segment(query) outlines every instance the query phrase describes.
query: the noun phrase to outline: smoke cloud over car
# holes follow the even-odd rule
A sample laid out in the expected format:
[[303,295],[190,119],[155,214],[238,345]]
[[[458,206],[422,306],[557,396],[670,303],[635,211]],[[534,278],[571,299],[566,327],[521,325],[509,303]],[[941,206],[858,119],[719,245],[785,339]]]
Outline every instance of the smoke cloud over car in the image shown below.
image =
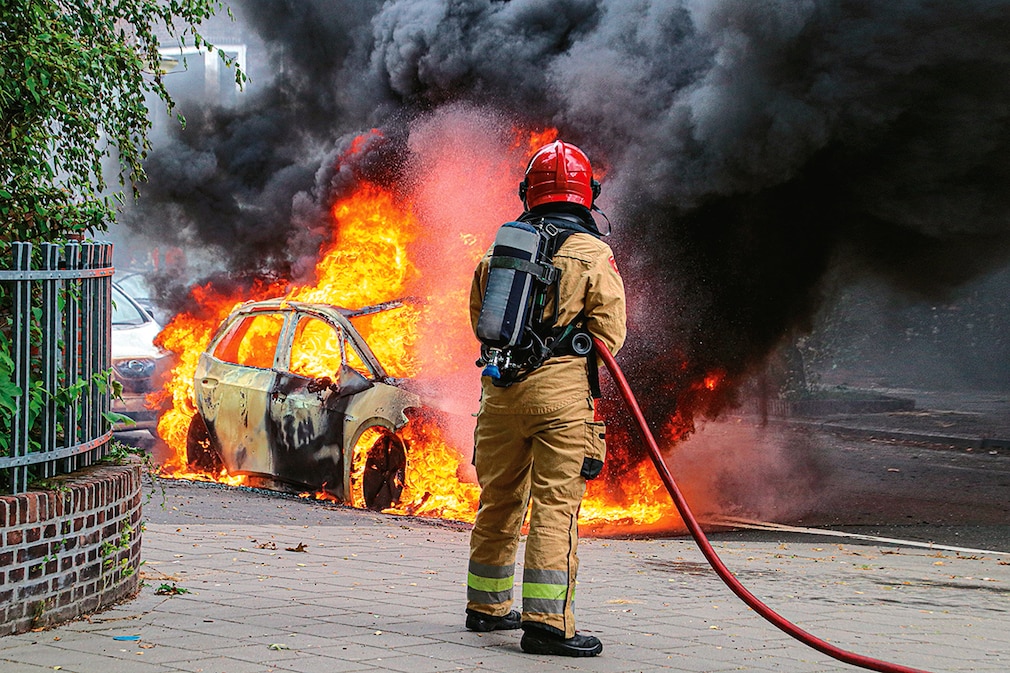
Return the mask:
[[[604,178],[600,204],[615,225],[612,241],[629,287],[630,327],[634,337],[625,354],[627,372],[656,393],[647,405],[652,413],[692,402],[683,395],[689,383],[716,369],[735,382],[753,371],[786,336],[809,327],[829,287],[871,277],[913,297],[939,297],[1005,263],[1010,241],[1010,132],[1006,71],[1010,60],[1010,6],[993,0],[940,3],[917,0],[471,0],[293,1],[232,3],[241,27],[261,39],[270,58],[238,105],[217,108],[182,102],[189,125],[159,142],[147,163],[150,182],[127,220],[134,230],[167,243],[210,247],[228,272],[297,278],[310,270],[321,243],[332,235],[325,222],[333,201],[359,180],[410,184],[424,168],[417,137],[447,119],[470,119],[496,138],[506,127],[552,128],[587,151]],[[515,216],[499,205],[501,185],[458,185],[459,189],[489,195],[498,217]],[[348,160],[352,141],[377,128]],[[699,410],[716,412],[730,396]]]

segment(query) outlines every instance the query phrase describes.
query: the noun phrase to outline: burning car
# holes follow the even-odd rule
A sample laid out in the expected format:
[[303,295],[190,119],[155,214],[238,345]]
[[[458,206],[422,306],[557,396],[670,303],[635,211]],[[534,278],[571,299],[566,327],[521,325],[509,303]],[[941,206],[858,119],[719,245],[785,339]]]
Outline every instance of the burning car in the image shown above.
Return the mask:
[[420,407],[420,397],[404,388],[402,380],[390,378],[349,319],[399,306],[398,301],[351,311],[330,305],[275,299],[241,304],[223,321],[198,360],[194,381],[194,395],[197,412],[190,424],[186,446],[190,467],[215,473],[224,468],[231,475],[245,475],[256,480],[322,490],[344,502],[381,510],[397,502],[403,487],[408,446],[397,433],[408,421],[407,410]]

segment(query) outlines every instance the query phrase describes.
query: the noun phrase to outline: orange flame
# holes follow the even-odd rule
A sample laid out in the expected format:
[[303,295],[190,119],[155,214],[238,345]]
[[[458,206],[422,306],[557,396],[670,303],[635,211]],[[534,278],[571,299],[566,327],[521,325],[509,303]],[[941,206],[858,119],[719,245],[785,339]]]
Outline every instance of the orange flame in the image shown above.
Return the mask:
[[404,438],[411,447],[404,489],[401,495],[400,504],[392,510],[398,513],[420,516],[427,516],[472,522],[476,514],[479,491],[477,484],[464,482],[459,477],[461,453],[447,442],[439,425],[432,419],[415,415],[404,432]]
[[[354,323],[390,376],[408,378],[438,376],[454,385],[469,378],[475,381],[479,370],[472,366],[478,349],[468,323],[468,279],[490,241],[487,233],[453,221],[460,229],[422,227],[412,206],[389,190],[366,181],[332,207],[334,235],[320,255],[313,282],[300,285],[260,282],[230,297],[207,286],[192,289],[193,310],[175,316],[159,337],[160,345],[177,354],[179,360],[164,391],[149,401],[153,407],[163,409],[157,432],[175,452],[161,467],[165,476],[242,483],[242,476],[201,474],[188,467],[185,436],[193,413],[193,378],[198,358],[219,324],[239,302],[281,295],[292,301],[327,303],[351,308],[408,298],[402,307],[356,318]],[[469,428],[454,428],[438,414],[414,414],[401,436],[409,445],[407,472],[400,502],[392,511],[405,514],[473,521],[480,495],[469,462],[473,409],[466,409]],[[602,535],[615,529],[660,527],[682,529],[679,517],[647,458],[624,471],[616,484],[605,475],[589,484],[579,522]],[[311,353],[293,353],[293,363],[304,373],[314,375],[335,369],[321,360],[332,348],[320,340]],[[556,128],[518,137],[509,151],[521,156],[559,137]],[[673,418],[667,432],[674,441],[689,433],[690,420]],[[499,159],[487,166],[469,168],[491,173],[516,164]],[[722,376],[713,374],[699,385],[709,394],[719,386]],[[356,141],[351,153],[364,146],[374,132]],[[358,460],[352,467],[352,483],[363,467]],[[359,446],[376,439],[366,433]],[[333,499],[322,491],[314,497]]]
[[538,132],[533,132],[529,134],[529,139],[527,145],[529,153],[532,153],[544,146],[557,140],[559,136],[558,130],[554,128],[548,128]]
[[[390,192],[370,183],[362,183],[354,193],[336,203],[332,210],[337,231],[330,248],[317,264],[315,285],[295,288],[286,296],[289,300],[330,304],[354,308],[405,298],[409,286],[417,280],[418,272],[409,257],[409,248],[417,234],[418,224],[412,214],[397,204]],[[355,318],[355,326],[369,344],[373,352],[391,376],[407,378],[418,374],[418,368],[412,350],[421,309],[405,306],[400,308]]]

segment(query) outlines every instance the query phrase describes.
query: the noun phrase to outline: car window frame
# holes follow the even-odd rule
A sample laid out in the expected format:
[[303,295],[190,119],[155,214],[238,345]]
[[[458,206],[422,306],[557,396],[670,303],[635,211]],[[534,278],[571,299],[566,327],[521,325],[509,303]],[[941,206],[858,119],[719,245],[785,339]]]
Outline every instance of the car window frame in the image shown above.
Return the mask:
[[[312,318],[320,320],[335,329],[340,337],[341,366],[349,368],[361,375],[365,379],[372,382],[385,380],[385,373],[369,348],[362,348],[362,343],[353,325],[339,314],[333,315],[306,307],[290,308],[290,315],[289,331],[284,343],[286,352],[282,358],[278,358],[277,362],[280,371],[296,376],[305,377],[292,371],[290,367],[291,350],[298,324],[302,318]],[[347,346],[348,342],[354,348],[361,361],[368,371],[367,375],[349,365],[347,355]],[[339,372],[335,372],[334,376],[339,376]]]
[[[148,282],[143,274],[136,272],[124,272],[118,278],[114,277],[114,282],[121,287],[119,288],[136,300],[150,300],[150,288]],[[143,289],[146,293],[141,295],[133,290]]]
[[[299,302],[286,302],[282,305],[274,304],[264,306],[236,307],[233,311],[223,322],[208,344],[204,352],[208,356],[219,362],[240,366],[236,363],[228,363],[214,355],[218,345],[232,330],[236,322],[256,313],[271,313],[284,314],[286,319],[278,340],[278,347],[275,351],[272,371],[289,373],[298,376],[290,372],[290,347],[298,317],[304,315],[315,317],[333,325],[342,331],[345,340],[351,343],[367,368],[373,373],[371,377],[363,377],[372,382],[384,382],[392,380],[367,343],[350,320],[342,314],[338,308],[327,305],[316,306]],[[346,365],[346,350],[342,354],[342,363]],[[281,368],[281,362],[289,365]]]
[[[136,327],[140,327],[146,325],[155,321],[152,315],[146,310],[127,292],[120,286],[115,281],[112,285],[111,293],[114,304],[111,314],[112,326],[121,328]],[[138,323],[132,322],[115,322],[115,316],[117,309],[121,309],[123,304],[128,306],[139,315],[142,321]]]
[[[290,312],[283,309],[267,308],[236,312],[213,339],[205,351],[209,356],[222,363],[233,366],[242,367],[264,371],[280,371],[278,367],[278,360],[281,344],[285,343],[285,338],[290,320]],[[265,368],[224,359],[217,355],[218,348],[224,341],[229,339],[242,323],[246,320],[270,314],[283,316],[282,324],[275,344],[271,366]]]
[[[311,319],[320,321],[336,331],[338,338],[340,350],[340,368],[347,366],[347,361],[345,348],[346,332],[342,325],[333,322],[318,314],[311,312],[292,310],[289,317],[290,321],[289,333],[284,340],[284,357],[277,360],[278,370],[296,377],[309,379],[313,378],[292,370],[291,361],[298,326],[303,319]],[[330,377],[339,378],[339,370],[329,374]],[[278,349],[278,356],[282,350]]]

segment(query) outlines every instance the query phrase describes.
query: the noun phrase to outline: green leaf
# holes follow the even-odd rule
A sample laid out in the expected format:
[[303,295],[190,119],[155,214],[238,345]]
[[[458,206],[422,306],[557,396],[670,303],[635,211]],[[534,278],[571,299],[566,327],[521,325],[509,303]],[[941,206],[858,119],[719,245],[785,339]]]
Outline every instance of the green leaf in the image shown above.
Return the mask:
[[26,87],[32,95],[36,102],[39,102],[41,99],[36,91],[35,86],[35,78],[30,76],[26,78],[25,85]]
[[0,408],[6,409],[10,413],[14,413],[16,406],[16,400],[23,395],[21,388],[8,381],[0,381]]
[[115,412],[106,412],[101,415],[111,425],[122,423],[128,426],[132,426],[136,424],[135,420],[128,416]]

